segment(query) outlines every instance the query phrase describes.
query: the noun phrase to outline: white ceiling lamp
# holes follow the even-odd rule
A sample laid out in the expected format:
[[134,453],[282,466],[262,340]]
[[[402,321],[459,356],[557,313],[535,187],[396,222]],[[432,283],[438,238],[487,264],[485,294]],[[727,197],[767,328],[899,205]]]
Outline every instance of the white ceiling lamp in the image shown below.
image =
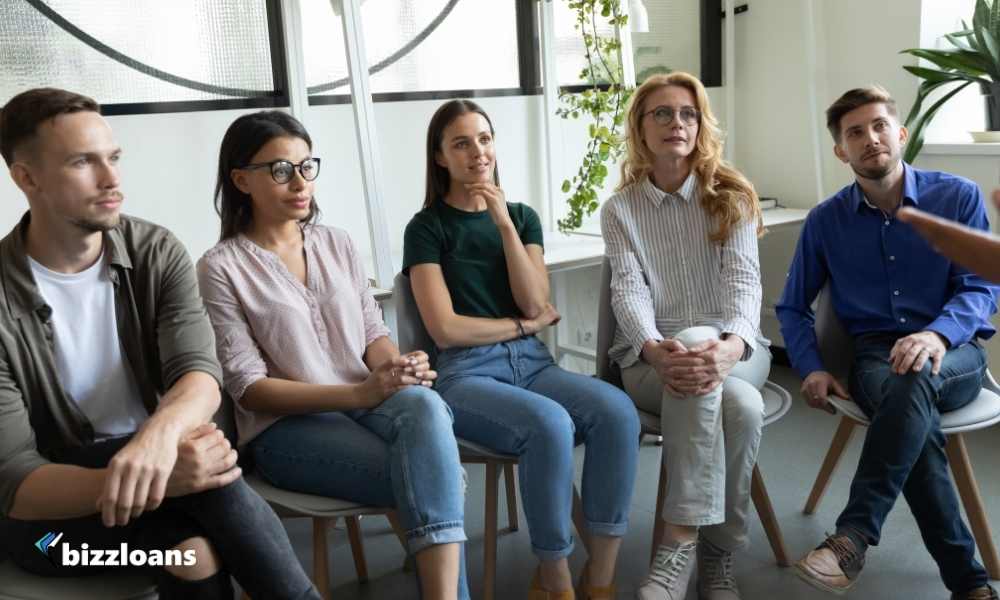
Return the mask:
[[643,0],[629,0],[629,23],[631,32],[649,32],[649,26],[648,13]]

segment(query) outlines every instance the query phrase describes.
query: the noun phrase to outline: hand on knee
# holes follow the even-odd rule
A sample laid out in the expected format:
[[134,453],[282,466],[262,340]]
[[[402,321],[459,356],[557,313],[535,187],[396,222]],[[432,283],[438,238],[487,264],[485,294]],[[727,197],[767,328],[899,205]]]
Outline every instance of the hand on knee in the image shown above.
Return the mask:
[[208,539],[203,537],[195,537],[183,541],[172,549],[179,550],[183,553],[188,550],[193,550],[196,556],[195,563],[190,566],[174,566],[164,567],[167,572],[180,579],[191,581],[198,581],[215,575],[222,567],[221,560]]

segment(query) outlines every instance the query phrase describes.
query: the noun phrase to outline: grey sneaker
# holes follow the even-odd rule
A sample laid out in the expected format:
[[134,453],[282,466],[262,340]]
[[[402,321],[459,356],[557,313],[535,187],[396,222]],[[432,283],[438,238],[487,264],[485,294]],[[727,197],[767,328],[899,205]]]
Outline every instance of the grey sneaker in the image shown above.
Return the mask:
[[636,595],[637,600],[681,600],[685,598],[690,578],[694,567],[695,561],[692,555],[696,552],[697,542],[688,542],[675,547],[664,544],[659,545],[653,563],[647,576],[638,589]]
[[697,587],[699,600],[742,600],[733,574],[733,553],[724,551],[702,537],[698,542],[697,553],[698,577]]

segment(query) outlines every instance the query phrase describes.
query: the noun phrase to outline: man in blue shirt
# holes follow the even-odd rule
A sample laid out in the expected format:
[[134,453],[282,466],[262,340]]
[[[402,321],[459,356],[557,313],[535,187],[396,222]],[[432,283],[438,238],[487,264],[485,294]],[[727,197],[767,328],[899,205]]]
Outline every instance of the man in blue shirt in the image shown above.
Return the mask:
[[[836,532],[796,564],[798,575],[817,588],[840,594],[853,585],[860,572],[868,545],[877,545],[882,525],[901,491],[910,505],[928,549],[939,566],[944,582],[955,599],[997,599],[982,565],[975,560],[975,544],[961,517],[958,500],[950,479],[939,413],[961,408],[977,397],[985,371],[985,353],[975,338],[986,339],[996,332],[988,320],[996,309],[996,288],[933,250],[913,228],[895,219],[896,210],[904,205],[981,230],[989,229],[981,192],[972,182],[952,175],[915,169],[901,161],[901,151],[908,131],[899,124],[895,103],[882,87],[849,90],[827,110],[827,125],[834,139],[836,156],[855,171],[856,181],[810,211],[802,231],[777,314],[792,365],[804,379],[802,391],[811,407],[826,408],[828,394],[853,399],[871,420],[847,506],[838,518]],[[835,315],[855,341],[855,354],[847,390],[826,371],[818,350],[811,305],[823,287],[827,285]]]

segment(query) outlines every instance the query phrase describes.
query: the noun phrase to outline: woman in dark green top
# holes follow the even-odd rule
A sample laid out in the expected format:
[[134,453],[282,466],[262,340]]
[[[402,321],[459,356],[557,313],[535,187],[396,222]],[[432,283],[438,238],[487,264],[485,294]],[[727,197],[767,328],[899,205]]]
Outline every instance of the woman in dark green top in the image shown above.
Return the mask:
[[626,528],[637,460],[639,424],[632,401],[618,389],[599,380],[560,369],[535,333],[560,319],[549,299],[549,281],[543,258],[543,236],[537,213],[526,204],[508,203],[499,185],[492,124],[484,111],[471,101],[455,100],[440,107],[430,122],[427,146],[427,185],[424,207],[408,224],[405,235],[403,270],[409,275],[422,320],[439,349],[437,390],[454,411],[456,435],[501,452],[519,455],[521,492],[534,551],[541,563],[528,596],[532,600],[574,598],[566,557],[573,551],[571,524],[574,444],[586,444],[581,497],[592,550],[582,581],[585,598],[612,598],[615,561]]

